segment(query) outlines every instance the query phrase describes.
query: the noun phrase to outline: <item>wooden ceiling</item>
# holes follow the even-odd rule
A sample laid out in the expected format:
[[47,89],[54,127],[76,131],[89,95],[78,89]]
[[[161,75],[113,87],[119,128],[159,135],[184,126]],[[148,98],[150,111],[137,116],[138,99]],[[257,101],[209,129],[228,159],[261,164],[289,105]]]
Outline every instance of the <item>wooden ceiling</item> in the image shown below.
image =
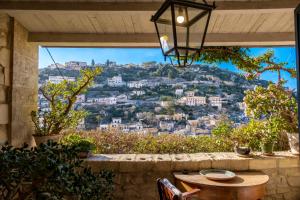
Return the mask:
[[[34,42],[49,46],[94,46],[117,47],[157,47],[159,46],[153,23],[150,22],[150,18],[160,6],[162,2],[161,0],[113,0],[59,0],[55,1],[41,0],[33,0],[29,1],[25,0],[14,0],[6,1],[0,0],[0,12],[4,12],[13,17],[27,28],[29,32],[29,41]],[[230,45],[253,46],[294,45],[294,9],[300,2],[300,0],[221,0],[216,0],[217,9],[213,12],[208,31],[206,46],[226,46]]]

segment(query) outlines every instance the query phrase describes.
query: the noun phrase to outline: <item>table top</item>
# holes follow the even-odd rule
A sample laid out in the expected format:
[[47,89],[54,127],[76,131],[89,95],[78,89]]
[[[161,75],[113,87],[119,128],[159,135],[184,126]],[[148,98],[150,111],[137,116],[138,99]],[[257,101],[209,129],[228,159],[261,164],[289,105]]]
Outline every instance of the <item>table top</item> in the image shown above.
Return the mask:
[[261,172],[235,172],[236,176],[234,179],[227,181],[215,181],[207,179],[205,176],[199,174],[199,172],[193,172],[186,174],[181,173],[183,172],[175,172],[173,174],[175,178],[181,181],[192,184],[202,186],[224,187],[250,187],[262,185],[267,183],[269,179],[269,176]]

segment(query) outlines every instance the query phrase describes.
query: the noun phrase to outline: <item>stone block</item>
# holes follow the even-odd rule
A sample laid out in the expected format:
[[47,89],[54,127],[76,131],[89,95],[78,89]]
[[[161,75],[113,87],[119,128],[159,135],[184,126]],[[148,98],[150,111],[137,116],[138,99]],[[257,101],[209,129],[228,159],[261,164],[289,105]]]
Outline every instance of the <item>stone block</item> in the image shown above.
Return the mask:
[[10,59],[10,53],[9,49],[5,48],[0,48],[0,66],[3,66],[4,68],[9,67]]
[[284,195],[284,199],[287,200],[299,200],[300,198],[300,193],[298,192],[288,192],[290,193],[285,193]]
[[296,168],[285,168],[281,169],[281,168],[278,169],[278,173],[279,175],[288,176],[299,176],[300,178],[300,168],[298,167]]
[[10,75],[10,71],[9,67],[5,67],[4,70],[4,77],[5,77],[4,81],[4,85],[6,86],[10,86],[10,79],[11,79]]
[[268,169],[272,169],[277,168],[276,159],[252,159],[250,160],[249,161],[249,169],[252,170],[257,170]]
[[7,47],[8,43],[8,37],[7,30],[0,29],[0,47]]
[[295,187],[300,187],[300,177],[298,176],[289,176],[291,177],[287,177],[287,181],[290,186]]
[[288,187],[277,187],[276,193],[279,194],[286,193],[290,192],[290,188]]
[[298,167],[300,166],[299,163],[299,159],[297,158],[291,158],[287,159],[279,159],[278,162],[279,162],[278,164],[279,166],[277,167],[282,168],[289,168]]
[[0,145],[3,144],[8,141],[8,136],[7,125],[0,125]]
[[279,175],[274,177],[275,181],[274,181],[278,188],[279,187],[288,187],[287,181],[285,176]]
[[0,15],[0,29],[4,30],[8,30],[9,18],[10,17],[6,14],[2,13]]
[[0,104],[0,124],[8,124],[9,121],[8,116],[8,104]]
[[6,103],[7,96],[6,95],[6,88],[5,87],[0,85],[0,104]]
[[165,172],[166,171],[170,171],[172,170],[171,163],[172,163],[171,158],[169,154],[155,154],[153,155],[154,165],[153,170],[156,171],[161,171]]

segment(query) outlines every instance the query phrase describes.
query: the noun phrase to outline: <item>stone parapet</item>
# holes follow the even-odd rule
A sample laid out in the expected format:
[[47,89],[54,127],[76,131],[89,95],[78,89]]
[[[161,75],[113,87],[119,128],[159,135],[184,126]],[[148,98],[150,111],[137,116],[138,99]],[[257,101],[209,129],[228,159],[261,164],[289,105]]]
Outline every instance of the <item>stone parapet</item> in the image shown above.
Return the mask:
[[147,200],[158,199],[156,188],[156,179],[163,177],[168,178],[171,182],[175,182],[171,172],[184,170],[193,171],[197,171],[208,168],[225,169],[235,171],[262,171],[270,177],[266,190],[266,200],[280,199],[285,200],[300,200],[300,166],[299,157],[293,155],[288,152],[276,152],[275,156],[270,157],[262,156],[256,153],[250,158],[242,158],[237,156],[233,153],[208,153],[186,154],[99,154],[87,159],[86,162],[94,171],[99,171],[103,169],[112,170],[117,174],[115,178],[116,188],[116,199],[136,200],[140,199]]

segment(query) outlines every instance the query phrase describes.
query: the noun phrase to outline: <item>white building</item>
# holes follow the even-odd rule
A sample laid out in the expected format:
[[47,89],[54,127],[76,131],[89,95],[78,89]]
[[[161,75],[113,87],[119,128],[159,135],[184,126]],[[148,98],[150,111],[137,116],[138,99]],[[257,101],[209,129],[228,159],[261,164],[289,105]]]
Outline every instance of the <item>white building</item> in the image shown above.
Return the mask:
[[188,95],[188,97],[184,97],[180,98],[177,102],[181,104],[183,104],[189,106],[196,106],[205,105],[206,103],[206,97],[197,96],[193,96],[189,97]]
[[184,113],[176,113],[172,116],[173,120],[178,121],[185,119],[185,121],[188,117],[188,115]]
[[122,94],[116,97],[118,103],[119,102],[127,102],[128,100],[128,96],[124,94]]
[[116,97],[106,97],[102,98],[88,98],[87,101],[89,103],[94,103],[102,105],[113,105],[117,104],[117,100]]
[[141,90],[136,90],[132,91],[132,94],[137,96],[141,96],[145,94],[145,91]]
[[52,82],[51,83],[57,84],[65,80],[70,82],[74,82],[76,80],[75,77],[71,77],[59,76],[49,76],[48,78],[48,82]]
[[141,88],[147,86],[147,81],[146,80],[142,80],[140,81],[131,81],[127,83],[127,86],[130,88]]
[[109,124],[100,124],[99,127],[100,130],[108,130],[109,128]]
[[211,96],[213,97],[209,97],[209,99],[210,105],[214,107],[218,107],[218,109],[221,109],[222,107],[222,98],[218,96]]
[[246,104],[243,102],[238,102],[237,105],[238,106],[240,110],[244,111],[246,108]]
[[195,95],[195,91],[188,91],[185,93],[187,97],[194,97]]
[[148,80],[147,82],[147,86],[151,88],[154,88],[160,85],[160,82],[153,80]]
[[175,91],[175,95],[180,96],[184,95],[183,94],[183,89],[176,89]]
[[122,123],[122,119],[120,118],[112,118],[112,124],[121,124]]
[[172,101],[160,101],[160,106],[165,108],[171,106],[172,105]]
[[85,94],[80,94],[82,95],[77,95],[76,98],[76,103],[82,103],[86,101],[86,97]]
[[125,84],[122,79],[122,76],[120,75],[116,76],[115,76],[111,78],[108,78],[107,81],[108,86],[112,87],[116,87],[123,86]]
[[175,125],[173,121],[160,121],[159,126],[161,130],[166,131],[172,131],[174,129],[174,125]]

